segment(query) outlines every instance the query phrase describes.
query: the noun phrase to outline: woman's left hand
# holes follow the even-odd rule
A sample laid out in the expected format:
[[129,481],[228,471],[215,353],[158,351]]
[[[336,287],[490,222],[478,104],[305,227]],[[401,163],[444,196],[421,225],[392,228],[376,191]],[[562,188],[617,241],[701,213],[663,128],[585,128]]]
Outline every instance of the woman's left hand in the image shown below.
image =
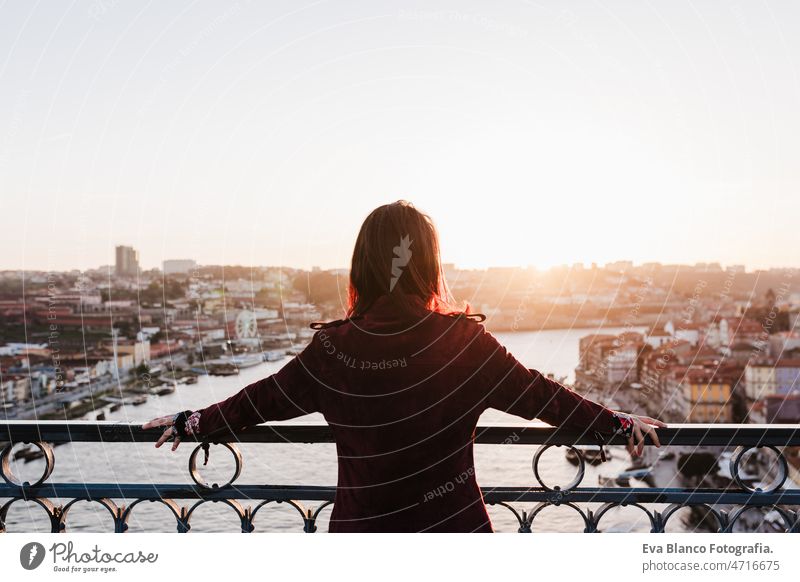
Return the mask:
[[645,435],[649,436],[656,447],[660,447],[661,445],[655,429],[658,428],[666,428],[667,424],[657,419],[645,416],[629,414],[629,416],[633,422],[633,430],[626,447],[633,458],[638,458],[642,456],[645,443]]
[[175,451],[178,447],[181,441],[179,437],[176,436],[176,431],[174,427],[174,423],[175,415],[169,415],[156,418],[142,425],[142,429],[146,429],[162,427],[166,427],[164,432],[154,446],[158,449],[165,442],[172,437],[175,436],[171,450]]

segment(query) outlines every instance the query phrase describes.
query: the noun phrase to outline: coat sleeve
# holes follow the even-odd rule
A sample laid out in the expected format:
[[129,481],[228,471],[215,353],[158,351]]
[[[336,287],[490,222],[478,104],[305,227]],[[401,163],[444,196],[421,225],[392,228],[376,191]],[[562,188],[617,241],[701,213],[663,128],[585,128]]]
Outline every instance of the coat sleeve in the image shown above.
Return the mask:
[[237,393],[224,400],[197,411],[199,418],[195,435],[199,437],[205,437],[212,434],[231,432],[272,420],[286,420],[319,411],[318,399],[319,375],[321,371],[319,351],[319,340],[316,334],[309,345],[276,373],[245,387]]
[[545,376],[537,370],[526,368],[481,326],[475,341],[477,345],[481,380],[485,385],[485,408],[492,408],[530,420],[537,418],[553,426],[564,426],[578,429],[612,433],[620,426],[614,411],[581,396],[567,387]]

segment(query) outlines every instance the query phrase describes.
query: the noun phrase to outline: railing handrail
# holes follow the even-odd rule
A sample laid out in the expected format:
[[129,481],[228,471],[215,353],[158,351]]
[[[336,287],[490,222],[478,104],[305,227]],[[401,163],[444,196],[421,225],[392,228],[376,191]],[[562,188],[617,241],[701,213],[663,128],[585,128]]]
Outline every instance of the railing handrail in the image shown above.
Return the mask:
[[[162,432],[154,429],[143,430],[140,423],[105,421],[49,421],[8,420],[0,422],[0,441],[21,442],[43,441],[53,443],[76,442],[156,442]],[[786,424],[674,424],[656,430],[662,445],[714,446],[800,446],[800,425]],[[537,444],[570,445],[597,444],[592,431],[567,428],[555,428],[547,425],[527,423],[478,424],[475,440],[476,444]],[[334,443],[334,435],[331,426],[321,423],[283,423],[261,424],[241,431],[211,436],[208,442],[271,443]],[[606,444],[624,445],[627,441],[618,435]]]

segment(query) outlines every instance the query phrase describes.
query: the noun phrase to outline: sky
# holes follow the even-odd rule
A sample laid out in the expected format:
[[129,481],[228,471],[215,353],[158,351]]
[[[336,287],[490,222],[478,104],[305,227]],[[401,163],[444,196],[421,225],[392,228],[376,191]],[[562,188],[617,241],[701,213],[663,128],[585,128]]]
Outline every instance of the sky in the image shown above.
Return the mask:
[[800,156],[800,3],[763,1],[421,2],[154,2],[111,0],[32,2],[19,0],[0,4],[0,198],[2,214],[0,269],[84,269],[112,263],[115,244],[134,245],[147,269],[166,259],[192,258],[203,264],[347,267],[360,223],[375,206],[403,198],[431,215],[441,232],[443,260],[463,267],[532,266],[615,261],[744,264],[751,268],[799,266]]

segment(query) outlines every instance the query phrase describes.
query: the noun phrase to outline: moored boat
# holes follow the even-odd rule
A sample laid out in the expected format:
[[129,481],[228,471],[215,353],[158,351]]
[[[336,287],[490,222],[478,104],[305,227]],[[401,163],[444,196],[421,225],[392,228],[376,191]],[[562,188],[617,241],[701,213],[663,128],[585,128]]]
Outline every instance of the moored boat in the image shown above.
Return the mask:
[[258,354],[242,354],[240,355],[230,356],[224,359],[225,363],[229,363],[239,369],[253,367],[263,362],[263,358]]
[[[577,466],[579,463],[579,454],[583,457],[584,461],[592,465],[597,465],[603,462],[600,446],[596,445],[576,445],[567,449],[565,456],[570,463]],[[611,459],[612,455],[610,448],[605,449],[606,460]]]
[[223,376],[236,375],[239,373],[239,368],[232,364],[228,362],[219,362],[217,363],[209,363],[207,367],[207,373],[211,375]]
[[161,396],[169,394],[174,393],[176,389],[175,383],[170,384],[164,384],[157,386],[153,387],[148,391],[152,395]]
[[286,357],[285,351],[281,350],[268,350],[263,353],[263,360],[267,362],[280,361]]

